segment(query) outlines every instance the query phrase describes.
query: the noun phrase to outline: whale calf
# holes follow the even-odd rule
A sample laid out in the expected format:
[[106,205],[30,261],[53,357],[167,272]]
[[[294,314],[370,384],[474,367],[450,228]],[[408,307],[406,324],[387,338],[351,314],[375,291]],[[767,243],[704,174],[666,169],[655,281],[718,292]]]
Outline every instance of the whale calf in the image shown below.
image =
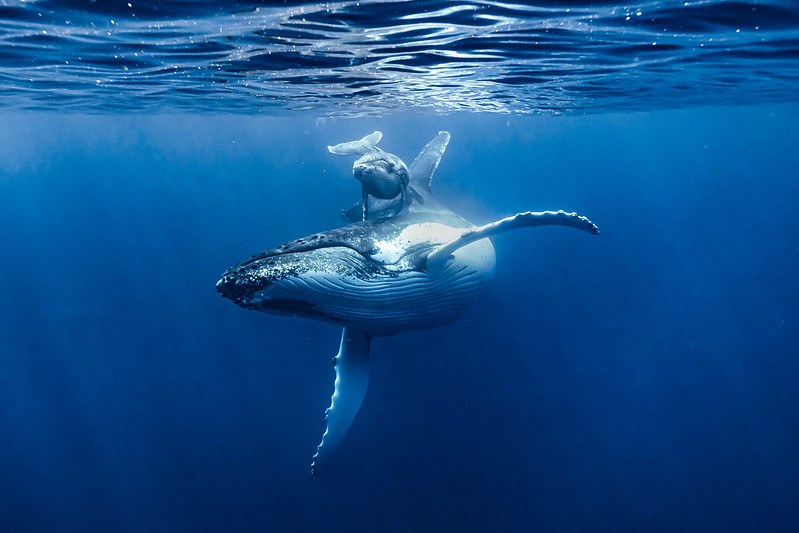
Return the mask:
[[312,462],[312,472],[318,473],[347,432],[361,405],[368,383],[370,346],[372,338],[443,325],[456,319],[473,304],[494,274],[495,252],[489,237],[511,229],[547,225],[564,225],[598,235],[598,228],[586,217],[563,211],[522,212],[478,227],[435,201],[431,192],[432,177],[451,137],[448,132],[440,132],[425,147],[409,167],[409,181],[423,198],[398,215],[362,221],[294,240],[251,257],[227,270],[216,284],[218,292],[238,305],[251,310],[287,314],[331,322],[342,326],[341,344],[334,360],[336,376],[330,407],[326,411],[327,427]]
[[397,215],[414,200],[422,201],[421,196],[416,194],[414,187],[410,185],[409,170],[405,163],[398,156],[384,151],[375,145],[382,139],[381,131],[376,131],[358,140],[341,143],[327,148],[330,153],[340,155],[355,155],[359,157],[353,165],[353,175],[362,185],[361,214],[356,220],[345,212],[344,216],[352,221],[380,218]]

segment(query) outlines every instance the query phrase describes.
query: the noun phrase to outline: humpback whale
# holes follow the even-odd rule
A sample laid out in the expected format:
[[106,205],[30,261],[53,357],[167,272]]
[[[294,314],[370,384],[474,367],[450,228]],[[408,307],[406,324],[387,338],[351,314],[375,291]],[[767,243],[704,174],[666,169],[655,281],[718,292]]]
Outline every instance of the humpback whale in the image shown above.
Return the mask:
[[344,437],[360,407],[368,385],[370,344],[374,336],[388,336],[416,329],[436,327],[455,320],[476,300],[495,272],[495,253],[490,237],[517,228],[551,225],[569,226],[593,234],[599,234],[598,228],[586,217],[566,211],[522,212],[484,225],[476,226],[435,201],[431,191],[432,177],[451,138],[448,132],[440,132],[424,148],[408,168],[410,182],[423,198],[398,215],[369,219],[297,239],[255,255],[228,269],[216,284],[218,292],[238,305],[251,310],[287,314],[326,321],[342,326],[341,342],[334,360],[336,378],[330,405],[326,412],[327,427],[312,462],[312,473],[317,474]]
[[[406,205],[409,200],[416,198],[415,189],[409,185],[409,170],[405,163],[397,156],[379,149],[376,145],[382,138],[381,131],[376,131],[358,140],[327,147],[330,153],[340,155],[359,155],[353,166],[353,175],[362,185],[361,217],[356,220],[366,220],[370,218],[370,205],[375,204],[379,212],[376,216],[380,218],[397,215]],[[345,218],[349,216],[345,211]]]

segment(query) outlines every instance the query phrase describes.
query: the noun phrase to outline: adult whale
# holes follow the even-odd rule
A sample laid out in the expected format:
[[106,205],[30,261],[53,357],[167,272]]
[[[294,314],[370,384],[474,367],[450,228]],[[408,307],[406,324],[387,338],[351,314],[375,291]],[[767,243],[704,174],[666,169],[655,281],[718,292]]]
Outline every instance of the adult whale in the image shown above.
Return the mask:
[[223,296],[248,309],[325,320],[343,326],[340,347],[334,360],[336,376],[330,407],[326,411],[327,427],[313,459],[312,470],[316,474],[346,433],[359,409],[367,387],[369,371],[368,356],[373,336],[387,336],[415,329],[435,327],[454,320],[476,300],[485,284],[493,277],[495,262],[494,248],[488,237],[516,228],[546,225],[565,225],[598,235],[598,228],[586,217],[562,211],[524,212],[477,227],[434,201],[430,189],[432,178],[451,136],[441,131],[420,153],[409,168],[411,184],[424,197],[422,202],[415,202],[399,215],[363,221],[295,240],[253,256],[226,271],[215,287]]

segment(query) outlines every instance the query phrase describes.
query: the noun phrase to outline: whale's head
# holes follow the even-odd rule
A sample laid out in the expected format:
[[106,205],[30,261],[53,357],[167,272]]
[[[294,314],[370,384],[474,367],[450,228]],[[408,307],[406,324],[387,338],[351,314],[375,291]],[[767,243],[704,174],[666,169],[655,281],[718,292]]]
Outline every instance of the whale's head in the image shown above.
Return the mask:
[[331,303],[348,291],[357,291],[356,284],[364,282],[377,274],[380,268],[376,263],[352,248],[344,246],[320,246],[286,251],[270,250],[250,258],[226,271],[216,284],[216,289],[222,296],[247,309],[341,322],[340,318],[330,311]]
[[450,321],[462,312],[474,299],[493,272],[494,254],[490,241],[485,239],[456,251],[452,260],[435,269],[427,269],[427,255],[438,245],[460,235],[463,228],[435,221],[410,222],[404,217],[394,217],[384,221],[359,223],[304,238],[254,256],[227,270],[217,283],[216,289],[222,296],[247,309],[316,319],[354,327],[378,335],[387,335],[418,328],[429,327]]
[[353,167],[353,174],[356,179],[361,182],[368,193],[377,198],[384,199],[392,199],[399,195],[409,182],[409,173],[406,164],[398,157],[392,154],[381,151],[373,151],[364,155],[356,161]]

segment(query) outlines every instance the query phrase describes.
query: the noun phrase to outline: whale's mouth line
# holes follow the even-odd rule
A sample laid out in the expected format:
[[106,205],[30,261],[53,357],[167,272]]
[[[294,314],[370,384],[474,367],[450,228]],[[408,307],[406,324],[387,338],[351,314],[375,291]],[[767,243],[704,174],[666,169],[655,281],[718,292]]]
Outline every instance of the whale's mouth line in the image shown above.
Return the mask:
[[[345,243],[330,243],[309,245],[301,249],[294,249],[290,251],[268,250],[253,256],[227,269],[215,285],[220,294],[224,288],[239,279],[245,277],[243,273],[248,269],[252,269],[258,262],[263,262],[263,266],[269,267],[282,259],[324,249],[339,248],[352,252],[362,261],[362,269],[374,273],[381,272],[390,275],[394,275],[411,270],[418,270],[418,266],[425,264],[424,257],[436,248],[436,244],[424,243],[417,243],[406,248],[403,253],[389,262],[381,261],[381,251],[377,246],[366,252]],[[356,258],[350,255],[351,260]]]
[[241,298],[239,305],[247,309],[276,314],[312,318],[340,325],[351,326],[377,336],[392,335],[407,330],[431,327],[448,322],[460,315],[481,292],[486,280],[485,274],[467,265],[455,262],[432,274],[420,270],[407,271],[401,274],[383,271],[363,278],[352,275],[340,275],[329,272],[307,272],[295,277],[276,280],[264,288]]
[[285,298],[274,298],[267,300],[254,295],[249,299],[246,304],[241,306],[250,310],[259,311],[267,310],[271,313],[293,316],[299,316],[314,317],[325,320],[331,321],[335,321],[334,319],[323,312],[315,305],[307,301],[297,299]]
[[[351,277],[366,281],[375,277],[396,277],[400,272],[385,268],[380,262],[351,246],[335,245],[331,244],[309,248],[305,250],[295,250],[279,253],[264,252],[228,269],[216,283],[216,289],[219,294],[242,307],[255,310],[272,309],[272,302],[279,308],[284,308],[295,314],[306,312],[315,316],[322,314],[311,305],[288,296],[265,297],[265,291],[272,285],[294,280],[300,281],[304,276],[324,273],[331,273],[344,279]],[[334,248],[340,251],[326,253],[321,255],[309,255],[314,252]]]

